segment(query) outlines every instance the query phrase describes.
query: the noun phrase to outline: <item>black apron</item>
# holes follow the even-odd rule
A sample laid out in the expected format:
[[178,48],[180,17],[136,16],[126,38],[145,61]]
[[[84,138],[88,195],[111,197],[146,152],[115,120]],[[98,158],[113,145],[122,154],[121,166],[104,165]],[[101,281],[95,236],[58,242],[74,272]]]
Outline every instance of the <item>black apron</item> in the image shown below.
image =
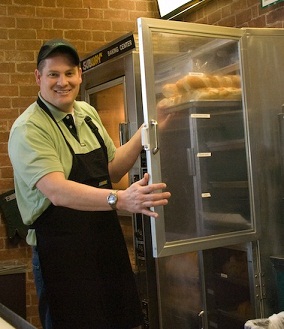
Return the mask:
[[[142,316],[139,298],[123,234],[115,211],[82,211],[52,205],[39,217],[33,225],[36,231],[37,245],[44,282],[46,287],[51,316],[54,329],[125,329],[139,326],[142,322]],[[75,154],[72,148],[61,131],[64,138],[73,156],[72,168],[68,179],[95,187],[112,188],[108,172],[108,163],[105,145],[101,143],[101,147],[86,154]],[[42,101],[38,99],[39,106],[48,113],[61,130],[51,113]],[[99,142],[104,143],[99,135]]]

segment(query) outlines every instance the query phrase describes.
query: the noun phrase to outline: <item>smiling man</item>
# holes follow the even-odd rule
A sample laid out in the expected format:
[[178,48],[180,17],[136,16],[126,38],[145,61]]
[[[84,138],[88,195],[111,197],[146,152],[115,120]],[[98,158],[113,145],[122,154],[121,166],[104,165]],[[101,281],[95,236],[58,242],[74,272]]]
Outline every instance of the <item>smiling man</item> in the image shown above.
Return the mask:
[[127,143],[118,148],[114,146],[95,109],[85,102],[76,101],[82,79],[79,57],[75,48],[66,40],[51,40],[44,44],[39,51],[35,76],[40,89],[37,101],[29,106],[13,125],[10,133],[9,144],[9,155],[13,166],[16,195],[19,208],[24,223],[30,227],[26,241],[33,247],[33,261],[35,281],[39,298],[39,310],[42,323],[44,329],[68,329],[72,328],[91,329],[127,329],[138,327],[142,322],[142,313],[126,246],[116,213],[116,209],[157,217],[157,213],[150,208],[167,204],[171,193],[161,191],[167,187],[164,183],[148,184],[148,174],[125,190],[113,191],[111,182],[118,182],[133,165],[142,150],[140,128]]
[[[38,56],[37,68],[35,71],[36,81],[40,88],[40,93],[43,99],[57,107],[60,110],[66,113],[72,113],[73,109],[73,103],[79,92],[80,85],[82,81],[81,70],[78,66],[79,64],[79,58],[77,53],[70,44],[69,49],[61,40],[51,40],[42,47]],[[61,56],[62,52],[62,49],[68,49],[64,56]],[[70,67],[69,62],[72,64]]]

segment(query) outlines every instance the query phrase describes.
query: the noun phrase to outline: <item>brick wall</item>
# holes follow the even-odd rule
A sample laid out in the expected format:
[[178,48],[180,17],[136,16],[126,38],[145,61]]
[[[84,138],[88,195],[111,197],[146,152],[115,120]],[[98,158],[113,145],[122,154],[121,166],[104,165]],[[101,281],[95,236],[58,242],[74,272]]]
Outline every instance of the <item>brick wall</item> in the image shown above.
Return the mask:
[[[0,194],[13,188],[13,174],[7,152],[7,143],[10,127],[17,116],[31,103],[35,101],[38,90],[34,80],[35,63],[37,52],[43,40],[60,37],[68,39],[76,45],[81,57],[106,43],[130,31],[136,32],[136,17],[158,17],[157,9],[155,0],[14,0],[1,0],[0,7],[0,123]],[[229,26],[283,27],[283,20],[284,2],[264,9],[260,8],[260,0],[212,0],[207,5],[188,15],[184,20],[193,22]],[[22,241],[15,245],[8,241],[3,218],[0,216],[0,260],[23,262],[27,267],[27,297],[27,319],[37,327],[40,328],[37,312],[37,302],[31,269],[31,255],[30,248]]]
[[264,8],[261,7],[261,0],[212,0],[199,9],[189,14],[183,18],[184,21],[231,27],[271,27],[284,28],[284,1],[277,4],[268,6]]
[[[36,55],[43,41],[52,38],[65,38],[71,41],[77,47],[80,54],[82,56],[130,31],[136,31],[136,19],[141,16],[154,17],[158,15],[155,2],[151,0],[51,0],[1,0],[0,5],[0,145],[0,194],[13,188],[13,174],[7,152],[7,142],[10,128],[13,122],[26,107],[36,99],[38,88],[35,83],[34,74]],[[27,267],[27,282],[26,286],[27,292],[26,300],[27,304],[27,319],[37,327],[40,327],[37,311],[37,299],[33,282],[30,248],[23,241],[15,245],[7,240],[3,216],[0,220],[0,260],[23,262]]]

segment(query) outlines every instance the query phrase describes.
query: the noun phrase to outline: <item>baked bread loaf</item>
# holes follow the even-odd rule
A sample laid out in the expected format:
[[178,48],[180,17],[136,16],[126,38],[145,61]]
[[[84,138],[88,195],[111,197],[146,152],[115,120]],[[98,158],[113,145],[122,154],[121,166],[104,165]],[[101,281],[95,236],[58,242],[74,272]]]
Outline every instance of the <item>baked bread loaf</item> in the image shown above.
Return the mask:
[[174,106],[180,105],[186,103],[190,101],[211,100],[219,100],[228,99],[239,100],[241,97],[241,88],[228,87],[216,88],[209,87],[207,88],[201,88],[193,90],[177,95],[166,98],[164,98],[157,103],[157,109],[162,110]]
[[191,91],[196,89],[207,88],[209,87],[214,88],[230,87],[233,88],[240,88],[241,86],[240,75],[228,75],[220,76],[216,75],[194,74],[189,74],[184,77],[180,79],[175,83],[170,83],[163,85],[162,89],[162,93],[166,98],[171,97]]
[[164,85],[163,84],[162,91],[163,95],[166,97],[172,97],[177,95],[181,93],[180,92],[176,84],[177,83],[169,83]]
[[164,98],[157,103],[157,109],[159,110],[163,110],[167,108],[171,107],[178,104],[174,104],[176,103],[176,97],[170,97],[168,98]]
[[208,100],[213,99],[211,100],[222,99],[238,99],[241,95],[241,90],[240,88],[228,87],[223,87],[217,88],[210,87],[206,88],[201,88],[197,90],[193,93],[194,100]]
[[182,104],[190,101],[199,100],[207,100],[230,99],[235,99],[237,100],[241,98],[241,80],[239,75],[212,75],[200,73],[189,73],[175,83],[169,83],[162,86],[162,94],[166,97],[157,103],[157,109],[163,109]]
[[158,110],[162,110],[170,107],[175,106],[186,103],[194,99],[194,92],[189,92],[182,94],[166,98],[164,98],[160,101],[157,104],[157,108]]
[[181,93],[195,89],[210,87],[214,88],[227,87],[231,87],[240,88],[241,86],[240,75],[216,75],[194,74],[189,74],[176,82],[177,89]]

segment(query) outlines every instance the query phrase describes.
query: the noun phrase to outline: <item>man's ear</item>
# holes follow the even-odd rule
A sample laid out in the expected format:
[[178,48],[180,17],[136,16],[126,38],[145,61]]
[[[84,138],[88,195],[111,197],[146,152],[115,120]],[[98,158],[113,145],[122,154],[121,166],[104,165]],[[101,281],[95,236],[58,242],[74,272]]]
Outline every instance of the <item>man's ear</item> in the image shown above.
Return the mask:
[[36,82],[39,86],[40,82],[40,79],[41,75],[38,69],[36,69],[34,73],[35,75]]
[[79,73],[81,81],[82,84],[82,70],[80,66],[79,69]]

